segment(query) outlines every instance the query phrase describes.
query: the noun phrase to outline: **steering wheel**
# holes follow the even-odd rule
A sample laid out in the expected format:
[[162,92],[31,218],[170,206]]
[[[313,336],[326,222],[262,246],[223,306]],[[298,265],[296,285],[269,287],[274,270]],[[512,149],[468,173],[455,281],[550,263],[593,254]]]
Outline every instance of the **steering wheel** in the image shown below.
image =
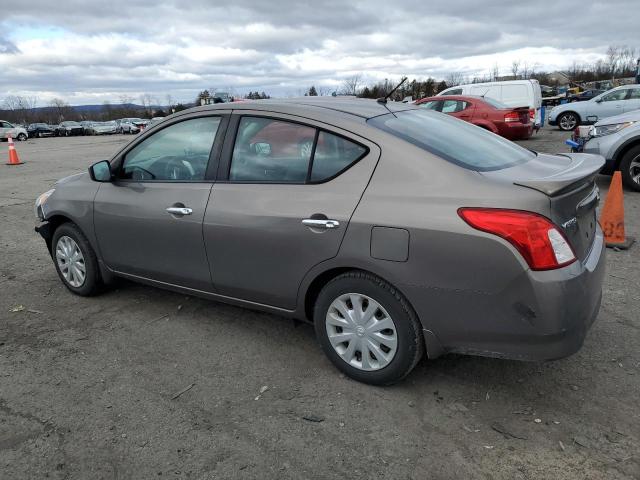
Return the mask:
[[172,180],[190,180],[194,177],[195,172],[192,166],[187,162],[180,158],[175,158],[175,157],[168,160],[165,165],[165,178]]

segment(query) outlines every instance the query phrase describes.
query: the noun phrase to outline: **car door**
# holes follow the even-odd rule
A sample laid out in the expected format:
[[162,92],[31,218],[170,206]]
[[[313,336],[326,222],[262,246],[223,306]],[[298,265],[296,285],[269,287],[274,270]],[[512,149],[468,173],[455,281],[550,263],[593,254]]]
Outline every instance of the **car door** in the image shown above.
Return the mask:
[[9,123],[4,121],[0,121],[0,138],[6,138],[8,134],[11,130],[13,126]]
[[202,234],[202,223],[216,169],[216,163],[227,119],[224,115],[199,115],[177,120],[132,144],[114,163],[115,178],[112,182],[101,184],[94,201],[94,224],[101,256],[109,267],[118,272],[200,290],[211,291],[212,287]]
[[628,95],[624,103],[624,109],[623,107],[624,112],[628,112],[640,109],[640,87],[633,87],[628,89]]
[[599,98],[599,101],[589,101],[587,110],[587,120],[593,122],[604,118],[620,114],[624,112],[625,99],[628,93],[628,89],[618,89],[610,92]]
[[309,120],[300,124],[300,118],[247,111],[232,120],[223,151],[219,174],[204,219],[203,231],[215,289],[219,294],[291,310],[295,308],[299,285],[307,272],[318,263],[336,256],[350,219],[367,185],[381,153],[375,144],[353,134]]

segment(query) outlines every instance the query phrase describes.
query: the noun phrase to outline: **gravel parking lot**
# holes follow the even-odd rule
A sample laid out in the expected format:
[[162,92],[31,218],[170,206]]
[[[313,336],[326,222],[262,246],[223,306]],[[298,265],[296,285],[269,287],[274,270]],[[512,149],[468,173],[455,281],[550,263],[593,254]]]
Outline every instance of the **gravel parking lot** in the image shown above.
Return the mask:
[[[391,388],[373,388],[341,376],[317,347],[312,328],[269,315],[126,282],[96,298],[80,298],[68,292],[58,278],[43,241],[34,231],[33,200],[59,178],[83,170],[94,161],[107,158],[131,138],[127,136],[40,139],[16,144],[24,166],[0,168],[0,479],[97,479],[168,478],[215,479],[247,478],[532,479],[639,479],[640,470],[640,244],[628,251],[608,251],[604,298],[601,312],[581,351],[570,358],[548,363],[530,363],[449,355],[434,361],[423,361],[405,381]],[[567,151],[565,133],[547,128],[522,145],[547,152]],[[627,232],[640,235],[640,193],[625,191]],[[597,180],[605,194],[610,177]],[[6,142],[0,148],[6,159]]]

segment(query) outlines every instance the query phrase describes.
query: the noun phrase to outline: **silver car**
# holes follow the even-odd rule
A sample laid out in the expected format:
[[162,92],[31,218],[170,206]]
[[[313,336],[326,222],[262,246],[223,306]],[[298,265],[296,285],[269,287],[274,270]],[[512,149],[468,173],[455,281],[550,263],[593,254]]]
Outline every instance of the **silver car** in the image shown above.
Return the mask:
[[567,131],[575,129],[578,125],[594,123],[605,118],[640,109],[640,85],[624,85],[605,92],[587,101],[581,102],[574,102],[561,105],[554,107],[550,112],[548,121],[550,125],[557,126],[562,130]]
[[307,99],[210,105],[174,114],[130,142],[109,160],[96,163],[88,171],[63,179],[36,200],[37,227],[51,253],[56,270],[67,288],[78,295],[94,295],[119,276],[167,289],[257,309],[313,323],[322,348],[337,367],[352,378],[373,384],[389,384],[406,376],[425,353],[430,359],[449,352],[527,360],[555,359],[577,352],[599,310],[604,269],[604,241],[595,214],[600,195],[593,179],[604,163],[602,156],[581,154],[554,156],[534,153],[477,127],[448,116],[406,104],[358,99]]
[[0,119],[0,139],[7,139],[10,137],[20,141],[24,141],[28,139],[28,132],[24,127],[17,125],[11,123]]
[[610,117],[598,122],[590,129],[587,140],[583,148],[584,152],[602,155],[607,160],[601,173],[610,174],[620,169],[624,184],[630,188],[640,192],[640,109],[626,114]]

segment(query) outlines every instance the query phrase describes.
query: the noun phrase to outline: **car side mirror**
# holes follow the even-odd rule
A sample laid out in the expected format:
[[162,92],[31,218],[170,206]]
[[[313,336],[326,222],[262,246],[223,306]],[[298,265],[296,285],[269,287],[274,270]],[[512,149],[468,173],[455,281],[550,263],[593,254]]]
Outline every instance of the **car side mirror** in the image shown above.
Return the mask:
[[112,179],[112,174],[109,161],[105,160],[93,164],[89,168],[89,172],[90,176],[93,181],[102,182],[110,182]]
[[603,100],[600,98],[593,100],[597,103],[601,103]]

